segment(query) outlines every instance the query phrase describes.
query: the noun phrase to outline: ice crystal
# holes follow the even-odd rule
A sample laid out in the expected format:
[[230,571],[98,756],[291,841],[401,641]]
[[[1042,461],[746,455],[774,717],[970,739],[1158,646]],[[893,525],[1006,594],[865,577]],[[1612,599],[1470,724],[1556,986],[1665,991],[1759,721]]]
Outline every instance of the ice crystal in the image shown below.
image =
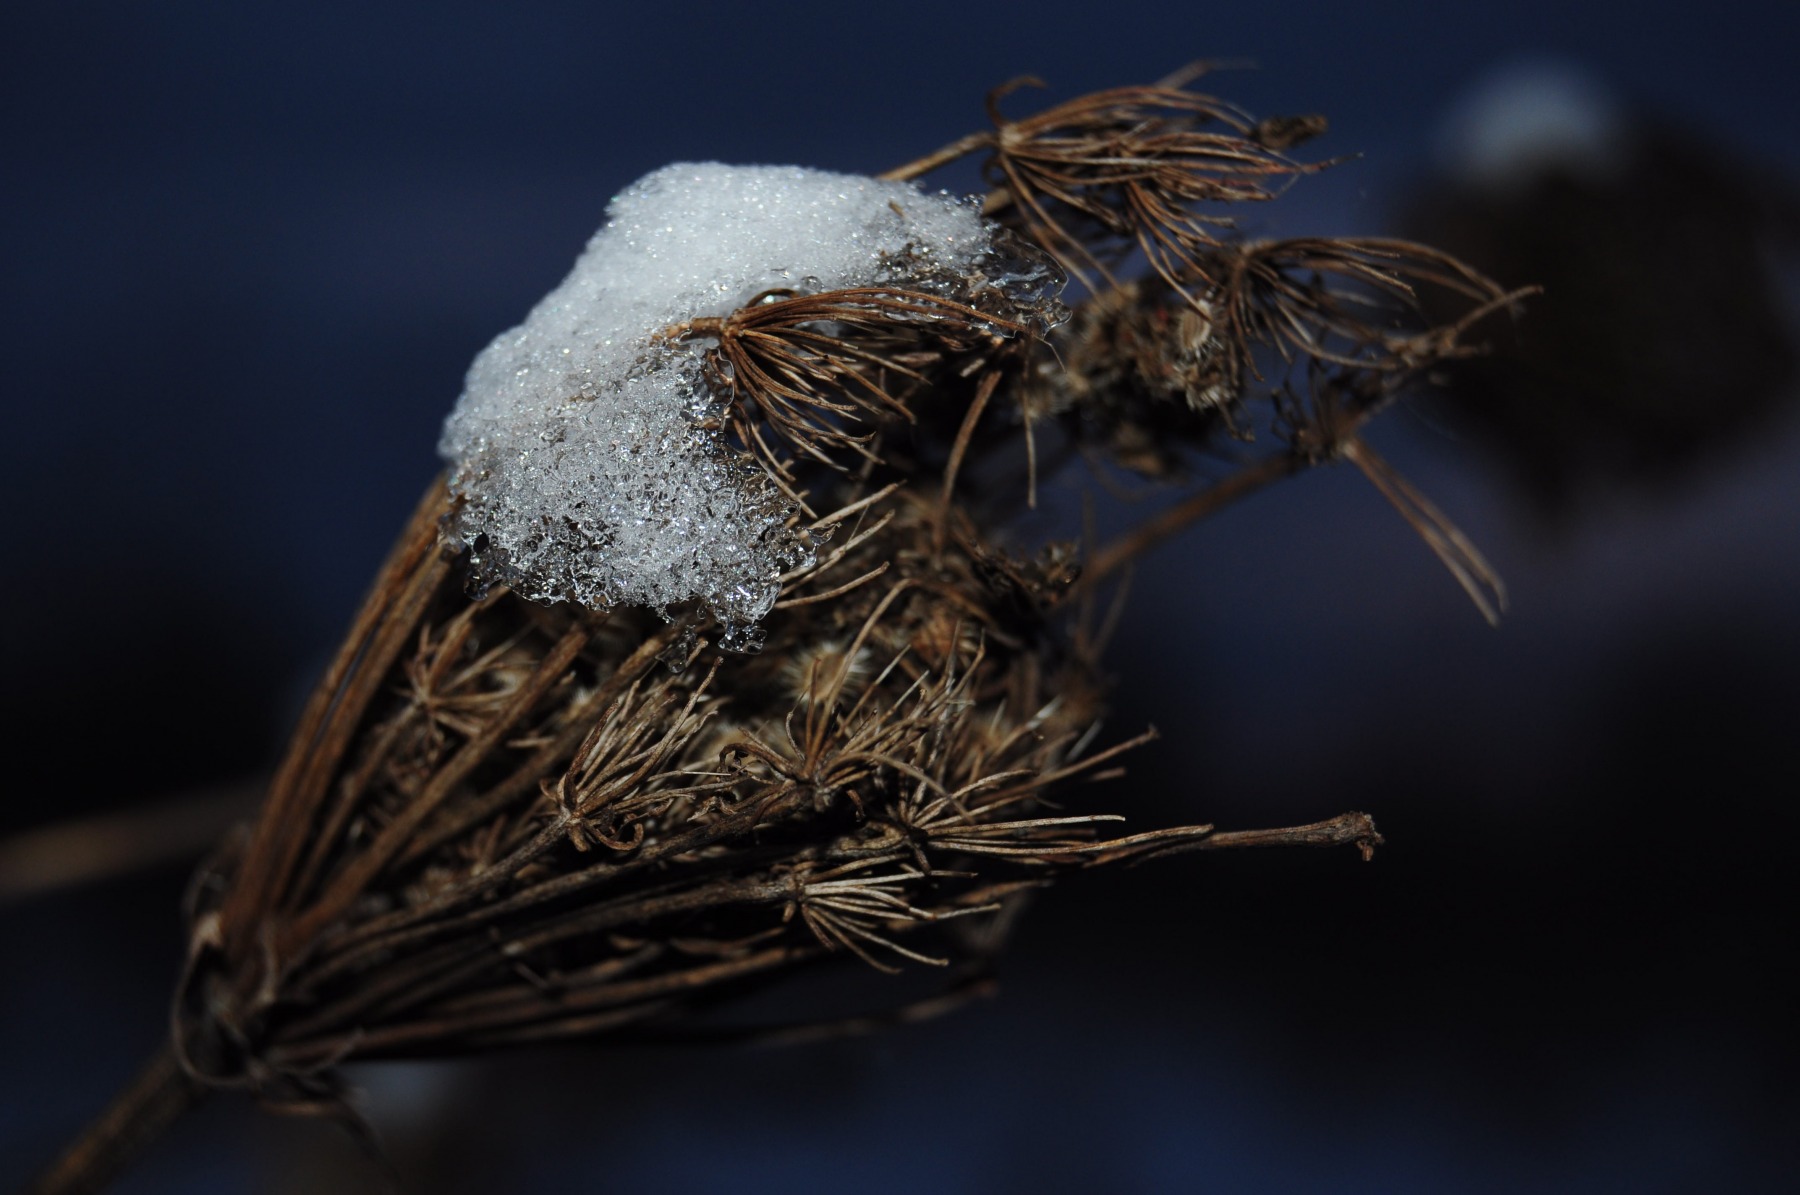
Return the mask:
[[475,582],[503,581],[534,601],[574,601],[591,608],[634,603],[662,609],[695,601],[719,617],[729,645],[752,650],[760,638],[755,625],[773,607],[782,573],[811,561],[813,543],[762,469],[729,449],[717,428],[718,395],[709,393],[699,364],[703,346],[653,339],[658,332],[692,318],[725,316],[773,287],[813,291],[896,283],[896,261],[921,274],[968,273],[993,250],[991,229],[970,203],[900,183],[802,168],[681,163],[653,172],[619,194],[571,274],[533,309],[523,324],[501,335],[476,358],[440,441],[459,508],[447,535],[470,548]]

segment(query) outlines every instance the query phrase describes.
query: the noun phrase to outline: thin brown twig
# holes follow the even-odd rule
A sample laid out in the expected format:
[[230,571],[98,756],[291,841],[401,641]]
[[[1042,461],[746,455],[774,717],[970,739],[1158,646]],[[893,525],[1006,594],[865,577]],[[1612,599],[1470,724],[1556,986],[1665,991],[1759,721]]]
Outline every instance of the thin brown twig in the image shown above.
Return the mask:
[[977,132],[965,136],[923,156],[877,175],[880,179],[892,181],[910,181],[968,155],[989,147],[993,140],[994,134],[985,132]]
[[1234,502],[1271,484],[1306,468],[1313,463],[1302,455],[1287,453],[1270,456],[1245,467],[1141,523],[1119,538],[1101,547],[1085,565],[1078,584],[1085,588],[1092,587],[1151,549]]
[[33,899],[55,891],[172,862],[197,859],[233,825],[253,814],[266,788],[266,780],[245,780],[192,793],[29,830],[0,841],[0,906]]
[[[437,552],[437,525],[448,496],[441,480],[425,494],[380,572],[337,654],[308,701],[283,762],[271,784],[264,811],[243,860],[245,878],[222,913],[222,936],[241,945],[259,913],[271,904],[304,841],[296,829],[297,818],[326,780],[320,773],[327,764],[334,766],[348,742],[347,716],[365,695],[373,696],[372,687],[351,694],[344,690],[354,667],[377,672],[376,664],[399,650],[399,637],[380,632],[397,624],[409,629],[412,622],[394,616],[409,613],[414,603],[406,598],[425,589],[426,571],[418,566]],[[416,579],[403,597],[398,589],[410,578]]]
[[172,1047],[165,1043],[131,1082],[30,1188],[32,1195],[91,1195],[104,1189],[179,1116],[204,1097],[207,1089],[189,1077],[176,1060]]

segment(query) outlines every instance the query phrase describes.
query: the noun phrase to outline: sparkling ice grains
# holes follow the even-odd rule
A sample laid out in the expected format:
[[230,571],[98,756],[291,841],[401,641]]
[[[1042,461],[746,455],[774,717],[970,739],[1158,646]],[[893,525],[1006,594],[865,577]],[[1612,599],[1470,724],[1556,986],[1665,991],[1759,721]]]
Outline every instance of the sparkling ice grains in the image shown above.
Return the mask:
[[692,318],[725,316],[772,287],[811,291],[903,283],[889,263],[919,259],[965,271],[991,248],[991,232],[971,204],[899,183],[801,168],[680,164],[655,171],[621,193],[569,276],[534,308],[522,325],[501,335],[476,358],[440,441],[459,509],[447,534],[471,549],[475,583],[503,582],[533,601],[573,601],[591,608],[630,603],[660,609],[696,601],[718,616],[724,645],[753,649],[785,572],[812,562],[813,540],[790,524],[794,509],[759,467],[727,446],[712,416],[726,396],[709,394],[700,374],[704,344],[652,342],[655,333]]

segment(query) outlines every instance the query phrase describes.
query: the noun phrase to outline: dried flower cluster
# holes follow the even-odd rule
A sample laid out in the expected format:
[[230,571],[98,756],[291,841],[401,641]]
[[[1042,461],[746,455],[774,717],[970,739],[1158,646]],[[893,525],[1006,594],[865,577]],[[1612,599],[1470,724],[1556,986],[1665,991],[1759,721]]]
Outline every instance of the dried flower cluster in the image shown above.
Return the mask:
[[[204,1087],[240,1087],[288,1108],[336,1108],[335,1066],[352,1058],[431,1054],[668,1024],[744,987],[835,957],[886,969],[977,960],[994,947],[1020,894],[1072,869],[1172,852],[1260,844],[1375,844],[1373,824],[1361,813],[1294,829],[1220,833],[1205,825],[1112,836],[1116,815],[1070,811],[1046,798],[1057,785],[1114,774],[1130,742],[1095,742],[1107,692],[1099,657],[1113,615],[1097,583],[1154,541],[1253,487],[1338,456],[1362,465],[1487,606],[1498,606],[1497,582],[1470,544],[1357,438],[1364,421],[1430,364],[1460,353],[1472,320],[1516,297],[1439,253],[1390,240],[1241,241],[1231,233],[1230,203],[1271,198],[1291,178],[1319,168],[1286,155],[1322,123],[1308,118],[1259,122],[1178,82],[1093,95],[972,135],[892,176],[911,177],[962,154],[986,153],[995,186],[985,210],[1009,229],[1018,267],[1005,284],[959,274],[900,287],[764,294],[732,315],[667,328],[666,339],[706,345],[706,373],[731,440],[796,502],[792,528],[819,543],[816,561],[785,576],[758,655],[720,655],[703,611],[670,623],[643,609],[535,605],[502,588],[465,592],[465,561],[439,545],[454,501],[440,485],[427,494],[306,711],[256,827],[203,870],[194,887],[191,949],[173,1017],[173,1056],[135,1098],[145,1104]],[[1198,449],[1256,433],[1271,449],[1083,562],[1070,544],[1021,560],[995,539],[1047,469],[1085,454],[1157,477],[1181,478]],[[1470,314],[1445,327],[1421,327],[1411,303],[1420,282],[1465,296]],[[1094,288],[1066,320],[1053,262]],[[1115,279],[1134,245],[1153,267],[1145,279]]]

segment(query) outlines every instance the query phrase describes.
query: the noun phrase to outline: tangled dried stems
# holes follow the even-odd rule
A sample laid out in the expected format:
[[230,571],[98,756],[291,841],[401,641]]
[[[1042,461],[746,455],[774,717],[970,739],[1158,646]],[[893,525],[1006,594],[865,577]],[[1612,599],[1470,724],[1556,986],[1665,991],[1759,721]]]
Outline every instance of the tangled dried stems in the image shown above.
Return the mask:
[[[1384,239],[1236,242],[1214,205],[1270,198],[1305,167],[1282,154],[1318,121],[1260,121],[1175,83],[1091,95],[962,139],[896,176],[985,150],[998,185],[987,205],[1025,240],[979,275],[947,278],[918,263],[896,263],[894,287],[767,294],[735,313],[666,328],[654,349],[701,353],[721,425],[800,505],[794,518],[830,548],[786,578],[760,655],[720,656],[689,615],[534,605],[501,588],[472,598],[437,533],[452,504],[441,484],[427,492],[303,715],[256,825],[206,864],[192,888],[190,945],[165,1054],[40,1188],[91,1190],[166,1111],[207,1088],[240,1088],[277,1107],[346,1117],[336,1068],[354,1058],[435,1055],[600,1034],[667,1032],[721,1000],[774,977],[846,957],[876,968],[945,967],[951,991],[967,991],[1027,892],[1072,871],[1188,851],[1267,845],[1373,845],[1380,840],[1366,814],[1278,830],[1221,832],[1206,824],[1119,835],[1117,814],[1064,811],[1051,792],[1118,775],[1123,755],[1153,735],[1097,746],[1107,687],[1100,656],[1115,615],[1099,612],[1099,584],[1161,538],[1265,484],[1326,460],[1351,459],[1389,496],[1491,615],[1499,582],[1466,538],[1360,439],[1363,424],[1434,363],[1462,353],[1473,321],[1519,298],[1441,253]],[[1088,556],[1060,544],[1023,560],[993,538],[1048,466],[1085,455],[1159,478],[1184,477],[1201,451],[1263,434],[1275,447]],[[1420,284],[1462,295],[1471,313],[1449,325],[1425,327],[1412,300]],[[1045,253],[1099,287],[1062,325]],[[1127,245],[1142,249],[1152,275],[1116,281]],[[997,484],[1023,453],[1025,485]],[[950,1003],[948,996],[895,1014],[905,1020]]]

